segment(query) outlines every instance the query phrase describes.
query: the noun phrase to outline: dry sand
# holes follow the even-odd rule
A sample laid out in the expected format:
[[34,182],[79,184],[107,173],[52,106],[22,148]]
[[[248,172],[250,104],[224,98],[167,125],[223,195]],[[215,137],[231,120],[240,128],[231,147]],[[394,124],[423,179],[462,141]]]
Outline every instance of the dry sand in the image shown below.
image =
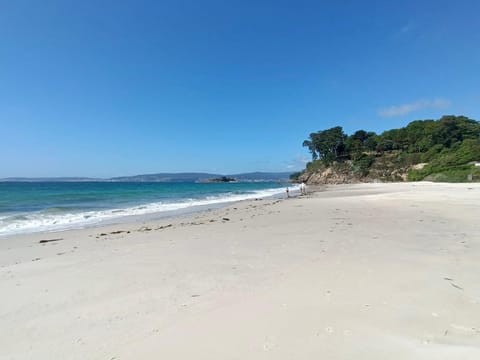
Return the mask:
[[0,359],[294,359],[471,359],[480,360],[480,184],[405,183],[332,186],[306,197],[284,200],[249,201],[183,218],[0,239]]

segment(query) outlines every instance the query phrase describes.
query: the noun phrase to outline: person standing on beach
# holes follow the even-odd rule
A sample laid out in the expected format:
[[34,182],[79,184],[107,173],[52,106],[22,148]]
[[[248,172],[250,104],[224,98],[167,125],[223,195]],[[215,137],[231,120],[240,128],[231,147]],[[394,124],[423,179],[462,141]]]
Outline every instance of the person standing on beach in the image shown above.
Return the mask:
[[287,186],[286,191],[287,198],[290,198],[289,189]]
[[300,189],[301,195],[306,195],[306,185],[303,181],[300,186]]

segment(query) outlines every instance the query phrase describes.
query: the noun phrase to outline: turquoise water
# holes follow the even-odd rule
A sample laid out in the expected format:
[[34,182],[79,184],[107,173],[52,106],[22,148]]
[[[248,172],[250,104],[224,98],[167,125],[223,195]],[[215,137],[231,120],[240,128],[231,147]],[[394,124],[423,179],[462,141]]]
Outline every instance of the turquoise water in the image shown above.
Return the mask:
[[161,213],[166,214],[183,209],[193,209],[200,206],[210,206],[252,198],[267,197],[282,193],[285,188],[285,184],[265,182],[253,183],[146,183],[100,182],[0,182],[0,235],[79,228],[93,225],[127,216]]

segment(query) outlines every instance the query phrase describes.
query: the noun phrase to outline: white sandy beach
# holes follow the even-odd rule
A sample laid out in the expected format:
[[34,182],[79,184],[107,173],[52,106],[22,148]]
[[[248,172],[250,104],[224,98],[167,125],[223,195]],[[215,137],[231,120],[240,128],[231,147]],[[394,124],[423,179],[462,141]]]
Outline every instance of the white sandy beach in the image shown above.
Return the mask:
[[332,186],[306,197],[283,200],[270,199],[237,203],[225,208],[180,218],[53,233],[0,238],[0,359],[219,359],[366,359],[447,359],[480,360],[480,184],[395,183]]

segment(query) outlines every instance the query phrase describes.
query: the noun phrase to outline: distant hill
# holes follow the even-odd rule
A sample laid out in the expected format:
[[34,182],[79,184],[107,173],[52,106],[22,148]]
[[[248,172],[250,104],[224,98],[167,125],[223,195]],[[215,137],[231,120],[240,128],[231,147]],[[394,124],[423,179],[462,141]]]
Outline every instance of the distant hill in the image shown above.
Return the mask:
[[35,178],[15,177],[0,179],[0,182],[90,182],[88,181],[95,182],[208,182],[211,180],[226,177],[235,179],[237,181],[247,182],[276,181],[288,181],[291,174],[290,172],[283,172],[279,173],[269,172],[254,172],[248,173],[230,175],[203,173],[167,173],[147,174],[130,176],[116,177],[106,179],[94,178],[72,177],[44,178]]
[[221,174],[201,173],[164,173],[140,175],[125,177],[121,177],[111,178],[110,181],[135,182],[206,182],[210,180],[217,179],[225,177],[234,179],[238,181],[252,182],[269,181],[288,181],[290,176],[293,173],[287,172],[276,173],[270,172],[254,172],[250,173],[232,174],[225,175]]
[[118,182],[192,182],[205,181],[209,179],[218,178],[223,176],[219,174],[201,173],[158,173],[156,174],[148,174],[131,176],[115,177],[108,180]]
[[253,172],[249,173],[227,175],[230,177],[234,178],[239,181],[288,181],[292,172]]

